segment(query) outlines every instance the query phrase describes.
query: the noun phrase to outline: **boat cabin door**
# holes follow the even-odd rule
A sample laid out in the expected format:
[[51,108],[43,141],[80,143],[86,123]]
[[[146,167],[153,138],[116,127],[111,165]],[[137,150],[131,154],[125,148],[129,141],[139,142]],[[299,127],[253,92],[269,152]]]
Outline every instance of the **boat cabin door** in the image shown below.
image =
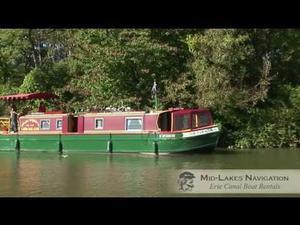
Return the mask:
[[78,130],[78,125],[77,127],[78,121],[78,117],[73,115],[67,115],[63,117],[63,128],[62,126],[63,133],[70,133],[77,132]]
[[172,124],[171,119],[171,112],[164,112],[160,114],[158,118],[158,129],[159,127],[161,131],[167,131],[167,132],[171,131],[172,127],[171,129]]

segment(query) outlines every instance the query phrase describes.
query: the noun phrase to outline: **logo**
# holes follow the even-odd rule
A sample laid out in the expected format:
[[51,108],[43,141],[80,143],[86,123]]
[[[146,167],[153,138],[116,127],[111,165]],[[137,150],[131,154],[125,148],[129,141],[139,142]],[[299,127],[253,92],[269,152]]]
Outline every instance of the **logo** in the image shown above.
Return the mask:
[[178,182],[179,188],[179,190],[184,191],[191,191],[194,187],[194,180],[193,180],[195,177],[193,173],[186,171],[184,172],[182,172],[179,176]]

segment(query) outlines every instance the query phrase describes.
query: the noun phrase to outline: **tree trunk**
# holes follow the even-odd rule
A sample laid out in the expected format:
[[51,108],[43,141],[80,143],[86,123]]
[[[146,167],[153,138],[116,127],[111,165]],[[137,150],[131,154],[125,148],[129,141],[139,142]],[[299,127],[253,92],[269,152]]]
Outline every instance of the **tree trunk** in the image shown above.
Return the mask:
[[37,60],[35,52],[35,45],[32,35],[32,29],[29,29],[28,32],[28,39],[31,45],[32,55],[33,60],[34,64],[34,67],[37,68],[38,66],[37,64]]

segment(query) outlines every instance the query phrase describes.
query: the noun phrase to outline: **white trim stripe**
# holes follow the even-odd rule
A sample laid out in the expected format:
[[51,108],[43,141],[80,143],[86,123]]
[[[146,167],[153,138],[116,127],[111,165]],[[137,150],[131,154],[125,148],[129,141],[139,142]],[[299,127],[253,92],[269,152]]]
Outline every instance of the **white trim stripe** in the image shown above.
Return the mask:
[[203,135],[211,133],[214,133],[219,131],[219,128],[217,127],[213,127],[211,128],[203,129],[195,131],[184,133],[182,133],[182,137],[187,138],[185,137],[190,137]]

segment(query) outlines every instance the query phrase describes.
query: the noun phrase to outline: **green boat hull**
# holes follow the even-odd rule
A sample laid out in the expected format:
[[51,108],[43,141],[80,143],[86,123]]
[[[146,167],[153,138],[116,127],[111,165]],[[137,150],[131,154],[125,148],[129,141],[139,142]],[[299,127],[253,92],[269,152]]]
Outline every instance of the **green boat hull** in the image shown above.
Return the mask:
[[4,135],[0,135],[0,150],[9,151],[13,151],[17,150],[24,151],[62,151],[64,152],[79,151],[110,152],[131,152],[136,153],[140,152],[151,153],[167,153],[191,151],[191,150],[213,148],[217,145],[219,137],[219,131],[216,132],[188,137],[184,137],[183,133],[168,135],[170,136],[155,134],[111,134],[113,135],[99,134],[92,135],[84,134],[60,135]]

